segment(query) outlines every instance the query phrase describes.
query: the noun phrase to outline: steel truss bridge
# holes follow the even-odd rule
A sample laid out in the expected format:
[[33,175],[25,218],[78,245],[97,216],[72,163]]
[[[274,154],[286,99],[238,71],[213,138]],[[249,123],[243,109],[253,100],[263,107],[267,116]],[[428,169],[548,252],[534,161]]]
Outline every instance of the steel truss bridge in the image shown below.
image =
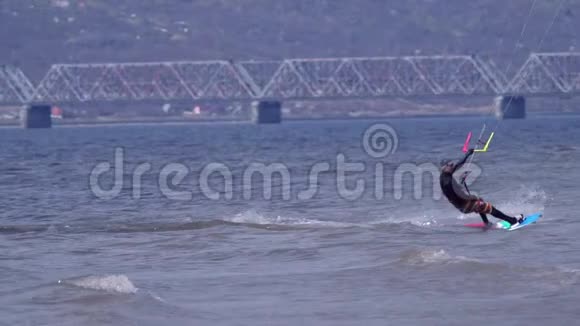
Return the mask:
[[137,101],[156,100],[167,101],[190,100],[307,100],[321,99],[378,98],[517,95],[526,96],[571,96],[580,93],[580,53],[532,53],[514,76],[506,76],[492,61],[471,55],[379,57],[328,58],[314,59],[290,59],[274,61],[230,61],[226,60],[131,63],[63,64],[52,65],[41,81],[35,84],[17,67],[0,65],[0,104],[15,105],[33,103],[72,103],[114,101]]

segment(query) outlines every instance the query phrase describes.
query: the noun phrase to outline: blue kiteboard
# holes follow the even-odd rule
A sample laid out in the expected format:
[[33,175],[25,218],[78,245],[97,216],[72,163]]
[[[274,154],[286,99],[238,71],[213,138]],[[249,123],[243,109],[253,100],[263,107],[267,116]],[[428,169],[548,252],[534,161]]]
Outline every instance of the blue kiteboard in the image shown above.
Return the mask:
[[523,221],[523,222],[518,225],[514,227],[510,227],[512,226],[507,222],[502,220],[503,224],[505,230],[506,229],[509,231],[515,230],[532,224],[537,222],[543,215],[543,214],[538,212],[527,216],[526,215]]
[[[522,223],[512,228],[509,222],[503,220],[492,224],[492,228],[499,229],[504,229],[510,231],[518,229],[532,224],[537,222],[543,215],[544,214],[540,212],[532,214],[525,216],[525,217]],[[478,223],[465,224],[469,227],[480,228],[488,228],[490,227],[482,222]]]

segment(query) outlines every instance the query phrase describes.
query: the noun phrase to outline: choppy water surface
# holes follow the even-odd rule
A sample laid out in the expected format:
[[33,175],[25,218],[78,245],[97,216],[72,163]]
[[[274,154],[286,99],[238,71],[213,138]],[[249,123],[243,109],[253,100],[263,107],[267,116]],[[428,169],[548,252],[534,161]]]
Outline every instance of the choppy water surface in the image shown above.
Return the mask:
[[[88,127],[73,127],[38,130],[0,129],[0,325],[406,325],[460,325],[471,324],[536,325],[577,323],[580,275],[578,206],[580,173],[580,116],[542,116],[520,121],[502,121],[489,151],[476,157],[474,168],[481,170],[471,188],[508,213],[546,211],[539,224],[513,232],[474,230],[461,225],[478,219],[474,216],[462,216],[434,191],[428,169],[443,158],[460,158],[462,142],[468,130],[478,134],[484,119],[472,118],[409,119],[381,121],[288,122],[278,126],[242,124]],[[388,123],[397,133],[398,143],[386,156],[374,158],[362,144],[365,131],[376,123]],[[118,193],[97,191],[112,189],[112,170],[98,177],[100,187],[91,186],[90,173],[107,161],[114,166],[116,149],[122,149],[124,167]],[[256,178],[249,184],[243,174],[260,163],[287,169],[287,183],[278,175],[272,178],[271,199],[263,194],[265,183]],[[416,165],[427,171],[417,187],[408,172],[403,180],[396,176]],[[362,165],[364,169],[342,175],[340,161]],[[233,177],[231,190],[225,186],[223,174]],[[364,193],[354,193],[358,181],[364,183]],[[309,173],[315,166],[322,168],[313,180]],[[139,165],[143,171],[139,184],[134,182]],[[211,173],[204,184],[204,171]]]

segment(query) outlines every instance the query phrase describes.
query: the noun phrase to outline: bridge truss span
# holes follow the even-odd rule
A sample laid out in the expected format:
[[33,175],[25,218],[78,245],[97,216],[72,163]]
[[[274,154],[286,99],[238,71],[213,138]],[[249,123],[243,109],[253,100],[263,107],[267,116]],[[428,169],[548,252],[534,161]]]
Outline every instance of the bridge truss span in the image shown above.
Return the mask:
[[11,66],[4,66],[0,65],[0,103],[11,105],[25,103],[34,97],[36,90],[29,80],[19,68]]
[[580,53],[533,53],[526,61],[509,86],[507,92],[532,96],[535,95],[551,95],[580,93]]
[[428,56],[325,58],[312,58],[254,61],[236,61],[228,60],[127,63],[67,64],[54,64],[36,86],[16,67],[0,65],[0,104],[22,104],[34,102],[49,103],[74,103],[112,101],[241,100],[303,100],[326,99],[467,96],[485,96],[508,95],[535,96],[574,95],[580,92],[580,53],[532,53],[516,74],[510,79],[493,62],[474,55],[450,55]]
[[240,62],[226,61],[177,62],[98,64],[54,64],[38,86],[35,101],[63,102],[165,100],[249,100],[272,99],[325,99],[424,96],[490,94],[502,92],[496,77],[487,73],[471,56],[417,56],[410,57],[344,58],[314,59],[292,59],[276,61],[244,61]]

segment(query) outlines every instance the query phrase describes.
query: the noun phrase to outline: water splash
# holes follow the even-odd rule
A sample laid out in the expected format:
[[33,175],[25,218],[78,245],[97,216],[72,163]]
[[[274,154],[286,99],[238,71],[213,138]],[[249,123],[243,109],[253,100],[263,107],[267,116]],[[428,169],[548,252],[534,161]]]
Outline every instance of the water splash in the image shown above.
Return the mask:
[[[503,196],[503,200],[498,201],[484,197],[482,198],[491,202],[496,208],[509,215],[522,214],[527,215],[539,212],[544,210],[546,201],[548,200],[547,194],[539,186],[531,187],[522,185],[517,189],[515,189],[505,196]],[[476,218],[478,214],[460,214],[455,217],[460,220],[472,219],[475,215]]]
[[440,264],[446,264],[464,262],[478,262],[478,260],[462,256],[454,256],[442,249],[437,250],[433,249],[427,249],[421,250],[417,249],[413,249],[403,253],[400,258],[400,261],[406,264],[415,265]]
[[547,194],[539,187],[530,187],[522,186],[512,193],[507,200],[498,203],[498,208],[507,213],[517,214],[521,213],[526,215],[529,214],[544,210],[546,202],[548,198]]
[[72,285],[78,287],[102,291],[129,294],[135,294],[138,290],[126,275],[106,275],[104,276],[90,276],[81,278],[66,280],[59,280],[58,283]]
[[419,216],[413,215],[414,216],[400,217],[395,218],[393,217],[389,217],[373,221],[369,223],[370,225],[399,224],[410,224],[415,226],[424,227],[432,227],[440,225],[440,222],[432,216],[424,215]]
[[361,226],[357,224],[331,221],[325,221],[314,219],[305,218],[287,217],[279,216],[271,217],[260,214],[257,212],[252,210],[246,212],[237,214],[233,217],[224,219],[225,221],[233,223],[244,224],[272,225],[293,226],[311,226],[334,227],[340,228],[341,227],[348,227]]
[[301,217],[290,217],[278,216],[272,217],[263,215],[253,210],[250,210],[222,220],[231,223],[253,225],[292,227],[300,228],[301,227],[324,228],[357,228],[370,229],[385,225],[393,225],[408,224],[420,227],[433,227],[442,225],[431,216],[424,215],[418,216],[415,215],[407,217],[388,217],[375,220],[355,223],[351,222],[327,221]]

